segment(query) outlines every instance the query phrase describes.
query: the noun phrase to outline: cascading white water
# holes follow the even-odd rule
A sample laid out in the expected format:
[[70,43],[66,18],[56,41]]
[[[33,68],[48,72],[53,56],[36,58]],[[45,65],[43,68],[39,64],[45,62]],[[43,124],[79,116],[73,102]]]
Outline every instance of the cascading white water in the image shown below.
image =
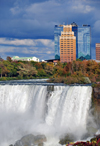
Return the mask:
[[[86,133],[87,116],[89,109],[90,105],[91,97],[92,88],[91,87],[81,86],[74,86],[70,87],[68,86],[63,89],[63,93],[62,90],[55,91],[53,92],[51,97],[48,102],[48,113],[46,119],[46,123],[50,125],[54,125],[59,132],[63,130],[63,133],[76,133],[77,130],[77,136],[81,137],[81,133],[82,135],[85,131]],[[80,131],[82,132],[79,132]]]
[[77,131],[77,136],[80,136],[86,132],[87,116],[91,100],[92,87],[88,86],[54,86],[54,91],[52,91],[49,95],[47,90],[47,86],[37,85],[0,85],[0,146],[7,146],[12,143],[14,144],[16,140],[20,139],[23,136],[27,134],[33,133],[38,134],[38,133],[43,134],[50,137],[58,137],[63,134],[71,133],[75,133],[75,135]]

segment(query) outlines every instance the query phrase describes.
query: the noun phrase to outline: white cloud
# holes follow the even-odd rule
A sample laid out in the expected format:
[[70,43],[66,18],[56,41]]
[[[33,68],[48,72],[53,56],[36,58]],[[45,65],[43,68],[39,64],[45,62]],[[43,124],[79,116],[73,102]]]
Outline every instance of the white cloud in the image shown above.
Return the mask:
[[88,5],[87,4],[85,8],[87,9],[85,9],[86,13],[91,12],[94,8]]
[[51,40],[44,39],[46,40],[42,39],[38,39],[37,42],[40,42],[46,46],[50,44]]
[[12,39],[0,38],[0,44],[9,45],[13,45],[17,46],[22,45],[31,46],[32,44],[32,46],[36,45],[35,41],[30,39]]
[[20,39],[22,40],[16,39],[11,39],[9,40],[5,38],[0,38],[0,53],[1,57],[4,56],[4,60],[7,56],[19,56],[21,57],[28,56],[26,57],[31,56],[35,56],[41,59],[46,59],[51,58],[50,56],[52,55],[53,57],[54,53],[54,44],[53,40],[45,39]]
[[91,6],[84,4],[80,2],[77,3],[72,6],[72,9],[79,13],[79,12],[82,13],[88,13],[92,11],[93,10],[95,9]]
[[94,31],[98,32],[99,34],[100,32],[100,20],[97,20],[94,24]]
[[51,12],[51,8],[52,6],[52,11],[54,11],[56,7],[60,7],[59,1],[58,3],[56,0],[48,0],[50,1],[45,1],[41,3],[35,3],[28,6],[26,10],[25,8],[26,13],[29,14],[34,14],[38,15],[39,14],[44,14],[42,13],[46,14],[46,11]]
[[[32,38],[32,37],[37,38],[45,38],[43,37],[53,38],[54,26],[56,24],[62,24],[63,22],[67,23],[67,19],[68,19],[68,23],[73,23],[71,22],[75,21],[80,25],[79,23],[83,24],[85,20],[86,23],[92,23],[90,21],[91,19],[93,25],[94,21],[94,17],[99,16],[95,14],[96,9],[98,9],[92,4],[91,6],[91,3],[86,1],[87,0],[51,0],[39,2],[38,1],[36,2],[32,1],[27,4],[25,3],[22,5],[19,4],[23,2],[21,2],[18,0],[19,2],[19,3],[14,4],[12,8],[9,10],[13,13],[10,14],[12,14],[9,23],[8,20],[7,18],[6,20],[8,23],[7,22],[6,26],[4,25],[5,21],[1,21],[1,23],[3,27],[5,26],[5,29],[1,30],[0,29],[1,33],[2,31],[9,35],[11,36],[23,38],[23,37]],[[89,19],[86,18],[88,17]]]
[[11,11],[13,15],[16,15],[18,14],[23,10],[21,9],[17,6],[10,9],[10,11]]
[[7,47],[1,46],[0,49],[0,53],[5,53],[14,52],[17,51],[15,50],[20,51],[20,48],[14,47]]
[[38,46],[40,43],[45,46],[53,47],[54,45],[54,44],[53,40],[47,39],[12,39],[0,38],[0,44],[3,45],[10,45],[21,46],[25,45],[23,46]]
[[45,52],[48,54],[49,54],[53,53],[50,51]]
[[5,50],[2,46],[0,49],[0,53],[9,52],[9,50],[8,48],[6,52]]
[[45,46],[52,47],[54,47],[54,41],[49,39],[38,39],[35,41],[40,42]]

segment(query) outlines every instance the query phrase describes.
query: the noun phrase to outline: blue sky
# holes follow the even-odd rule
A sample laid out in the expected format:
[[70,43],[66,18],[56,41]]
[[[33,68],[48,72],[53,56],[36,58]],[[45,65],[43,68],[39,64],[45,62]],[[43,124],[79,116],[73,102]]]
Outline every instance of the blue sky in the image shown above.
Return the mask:
[[54,25],[59,24],[71,24],[72,22],[76,22],[79,26],[82,26],[82,24],[87,24],[91,25],[91,43],[92,55],[92,59],[95,59],[95,43],[100,43],[100,0],[0,0],[0,55],[4,60],[8,56],[21,56],[19,57],[27,56],[25,57],[31,56],[35,56],[39,58],[40,60],[45,59],[53,59],[54,57]]

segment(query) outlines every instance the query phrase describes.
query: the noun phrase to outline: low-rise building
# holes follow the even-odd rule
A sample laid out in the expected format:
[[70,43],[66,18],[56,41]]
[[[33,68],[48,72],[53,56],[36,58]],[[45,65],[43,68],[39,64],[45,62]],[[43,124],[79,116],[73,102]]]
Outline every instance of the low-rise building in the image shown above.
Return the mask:
[[[48,59],[50,60],[45,60],[45,62],[52,62],[55,66],[59,60],[60,62],[60,59]],[[43,61],[42,60],[42,62],[43,62]]]
[[36,57],[25,57],[13,56],[11,59],[14,61],[20,61],[18,60],[25,61],[32,61],[39,62],[39,59]]

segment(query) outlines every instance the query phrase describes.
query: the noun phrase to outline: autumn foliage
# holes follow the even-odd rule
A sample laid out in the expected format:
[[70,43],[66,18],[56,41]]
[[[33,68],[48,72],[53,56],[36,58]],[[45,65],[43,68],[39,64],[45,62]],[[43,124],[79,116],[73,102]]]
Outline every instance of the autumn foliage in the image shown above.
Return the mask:
[[88,142],[90,141],[85,142],[81,141],[83,142],[77,142],[72,144],[68,144],[65,146],[100,146],[100,139],[92,142]]
[[91,81],[92,82],[99,82],[100,80],[100,63],[95,62],[97,61],[92,60],[86,61],[88,60],[81,61],[79,60],[71,62],[65,63],[58,62],[55,66],[52,62],[48,63],[43,62],[39,62],[29,61],[31,62],[25,61],[13,61],[8,57],[7,56],[7,60],[1,60],[0,63],[0,80],[4,80],[13,78],[15,79],[19,79],[42,78],[50,78],[52,79],[48,81],[51,82],[59,82],[68,84],[79,83],[86,83],[84,79],[84,77],[88,77]]
[[100,146],[100,135],[98,135],[93,138],[89,140],[91,141],[85,141],[87,142],[83,141],[71,142],[70,141],[67,145],[66,143],[66,146]]
[[[85,82],[84,77],[88,77],[91,81],[92,82],[100,81],[100,63],[95,62],[97,61],[91,60],[88,61],[86,60],[82,61],[75,61],[67,63],[64,67],[61,64],[54,67],[54,71],[55,71],[53,75],[54,79],[55,77],[54,82],[63,82],[69,84],[78,83],[82,83],[84,84]],[[51,80],[53,80],[52,78]]]

